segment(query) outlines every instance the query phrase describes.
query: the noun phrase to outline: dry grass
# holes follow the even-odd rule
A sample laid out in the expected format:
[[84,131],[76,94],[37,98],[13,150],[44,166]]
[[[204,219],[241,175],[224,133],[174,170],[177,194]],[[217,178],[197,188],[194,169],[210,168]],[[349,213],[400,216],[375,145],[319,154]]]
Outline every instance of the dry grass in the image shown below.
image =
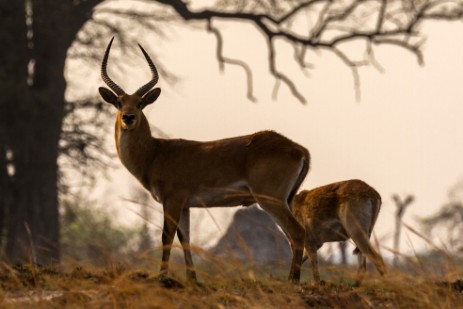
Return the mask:
[[304,268],[304,277],[301,284],[286,283],[285,276],[288,267],[266,269],[225,263],[214,262],[214,268],[221,271],[214,271],[209,264],[203,264],[207,269],[199,267],[200,285],[188,284],[183,280],[183,264],[173,268],[172,278],[158,278],[156,271],[118,267],[110,267],[105,269],[88,267],[56,268],[44,268],[21,266],[4,268],[0,273],[0,299],[2,308],[194,308],[438,308],[463,308],[463,281],[457,279],[463,277],[462,271],[455,270],[444,275],[432,276],[425,272],[413,271],[413,273],[390,269],[387,277],[381,278],[374,272],[368,273],[361,287],[354,287],[352,278],[356,271],[350,267],[333,266],[321,268],[322,276],[327,282],[321,286],[315,286],[306,278],[310,275],[307,264]]

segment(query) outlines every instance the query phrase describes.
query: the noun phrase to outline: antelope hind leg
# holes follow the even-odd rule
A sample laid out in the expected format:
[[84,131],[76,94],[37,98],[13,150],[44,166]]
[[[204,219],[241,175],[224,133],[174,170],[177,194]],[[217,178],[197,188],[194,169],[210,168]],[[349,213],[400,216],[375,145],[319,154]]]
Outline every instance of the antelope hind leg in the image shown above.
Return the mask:
[[290,212],[289,207],[286,202],[270,200],[266,198],[255,197],[258,203],[266,212],[270,214],[283,230],[290,242],[292,251],[292,261],[288,280],[295,283],[299,282],[300,278],[303,252],[304,240],[304,230],[303,228]]
[[368,221],[368,214],[363,216],[357,217],[362,214],[357,213],[353,213],[352,212],[348,212],[347,216],[341,220],[346,231],[348,235],[354,242],[361,253],[365,256],[373,263],[380,274],[383,275],[385,274],[385,266],[384,262],[382,258],[376,251],[371,244],[369,238],[370,233],[369,228],[371,217]]
[[362,253],[360,250],[357,254],[358,254],[357,259],[358,257],[358,269],[355,281],[355,285],[358,286],[360,285],[364,277],[366,270],[366,258]]

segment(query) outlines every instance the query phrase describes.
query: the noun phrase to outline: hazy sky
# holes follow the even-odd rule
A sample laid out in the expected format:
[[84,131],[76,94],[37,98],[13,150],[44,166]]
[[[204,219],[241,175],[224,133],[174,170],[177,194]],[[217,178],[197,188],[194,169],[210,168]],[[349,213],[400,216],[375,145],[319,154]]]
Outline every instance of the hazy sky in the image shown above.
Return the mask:
[[[404,221],[415,225],[414,218],[434,213],[447,199],[448,190],[463,176],[463,120],[463,28],[461,22],[449,23],[429,23],[424,29],[428,37],[424,47],[425,66],[420,68],[414,55],[399,48],[383,46],[375,48],[376,57],[385,70],[383,74],[371,67],[361,69],[361,101],[356,102],[351,71],[338,58],[326,51],[308,54],[307,61],[315,65],[309,77],[304,76],[295,63],[285,44],[279,44],[280,56],[277,67],[291,77],[309,102],[305,105],[300,104],[282,84],[276,101],[271,98],[275,80],[268,72],[267,53],[263,39],[252,27],[234,23],[218,24],[225,32],[225,54],[247,61],[253,70],[256,104],[246,99],[246,81],[242,69],[228,65],[221,74],[215,55],[215,38],[204,30],[173,26],[168,32],[168,40],[148,36],[140,38],[140,43],[154,54],[172,72],[181,79],[178,83],[168,86],[161,75],[159,85],[163,90],[161,98],[145,110],[150,122],[172,137],[199,140],[210,140],[252,133],[259,130],[275,130],[308,148],[312,157],[311,168],[301,189],[307,189],[337,181],[354,178],[363,179],[379,191],[383,199],[383,207],[377,224],[376,233],[391,248],[394,206],[390,195],[397,193],[401,195],[414,194],[416,199],[405,215]],[[121,200],[130,196],[130,190],[138,185],[122,167],[116,157],[113,162],[120,168],[110,173],[111,179],[101,181],[99,186],[105,193],[98,198],[100,204],[114,206],[122,217],[132,216],[137,207]],[[140,52],[140,57],[132,60],[133,67],[126,74],[112,77],[128,92],[132,92],[149,79],[149,70]],[[193,242],[204,244],[219,230],[211,220],[200,220],[206,232],[192,231]],[[216,209],[210,212],[219,222],[221,230],[225,230],[233,210]],[[204,209],[193,213],[193,220],[210,216]],[[405,236],[401,247],[409,253],[412,248]],[[99,68],[95,66],[95,79],[98,86],[103,84],[98,78]],[[422,244],[410,236],[414,246],[421,248]],[[161,224],[161,214],[156,214],[153,220]],[[113,49],[118,50],[117,37]]]

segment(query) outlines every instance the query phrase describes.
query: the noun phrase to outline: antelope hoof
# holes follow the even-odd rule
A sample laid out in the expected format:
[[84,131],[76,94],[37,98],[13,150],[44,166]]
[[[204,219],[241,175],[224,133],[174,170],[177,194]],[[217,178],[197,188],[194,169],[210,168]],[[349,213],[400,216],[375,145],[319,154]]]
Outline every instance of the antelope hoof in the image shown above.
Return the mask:
[[300,272],[298,273],[290,273],[288,280],[289,282],[294,283],[296,284],[300,282]]
[[175,288],[180,289],[184,288],[184,285],[177,280],[168,276],[165,274],[159,274],[156,279],[166,288],[168,289]]
[[186,277],[188,282],[191,283],[198,284],[198,280],[196,274],[197,273],[193,271],[191,272],[187,272],[187,273]]

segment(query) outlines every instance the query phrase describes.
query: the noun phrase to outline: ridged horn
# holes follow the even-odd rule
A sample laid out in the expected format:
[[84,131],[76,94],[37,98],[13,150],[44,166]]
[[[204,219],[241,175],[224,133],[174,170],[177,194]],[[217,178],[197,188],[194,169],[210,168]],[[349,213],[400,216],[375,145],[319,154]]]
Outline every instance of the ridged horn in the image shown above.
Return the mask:
[[101,76],[103,80],[110,89],[112,90],[119,96],[125,93],[124,90],[111,80],[107,73],[107,63],[111,46],[114,39],[114,37],[112,37],[112,38],[106,49],[103,60],[101,66]]
[[136,94],[141,97],[154,87],[158,81],[159,77],[156,67],[147,53],[139,43],[138,45],[143,53],[152,73],[152,79],[147,83],[141,87],[136,91]]

